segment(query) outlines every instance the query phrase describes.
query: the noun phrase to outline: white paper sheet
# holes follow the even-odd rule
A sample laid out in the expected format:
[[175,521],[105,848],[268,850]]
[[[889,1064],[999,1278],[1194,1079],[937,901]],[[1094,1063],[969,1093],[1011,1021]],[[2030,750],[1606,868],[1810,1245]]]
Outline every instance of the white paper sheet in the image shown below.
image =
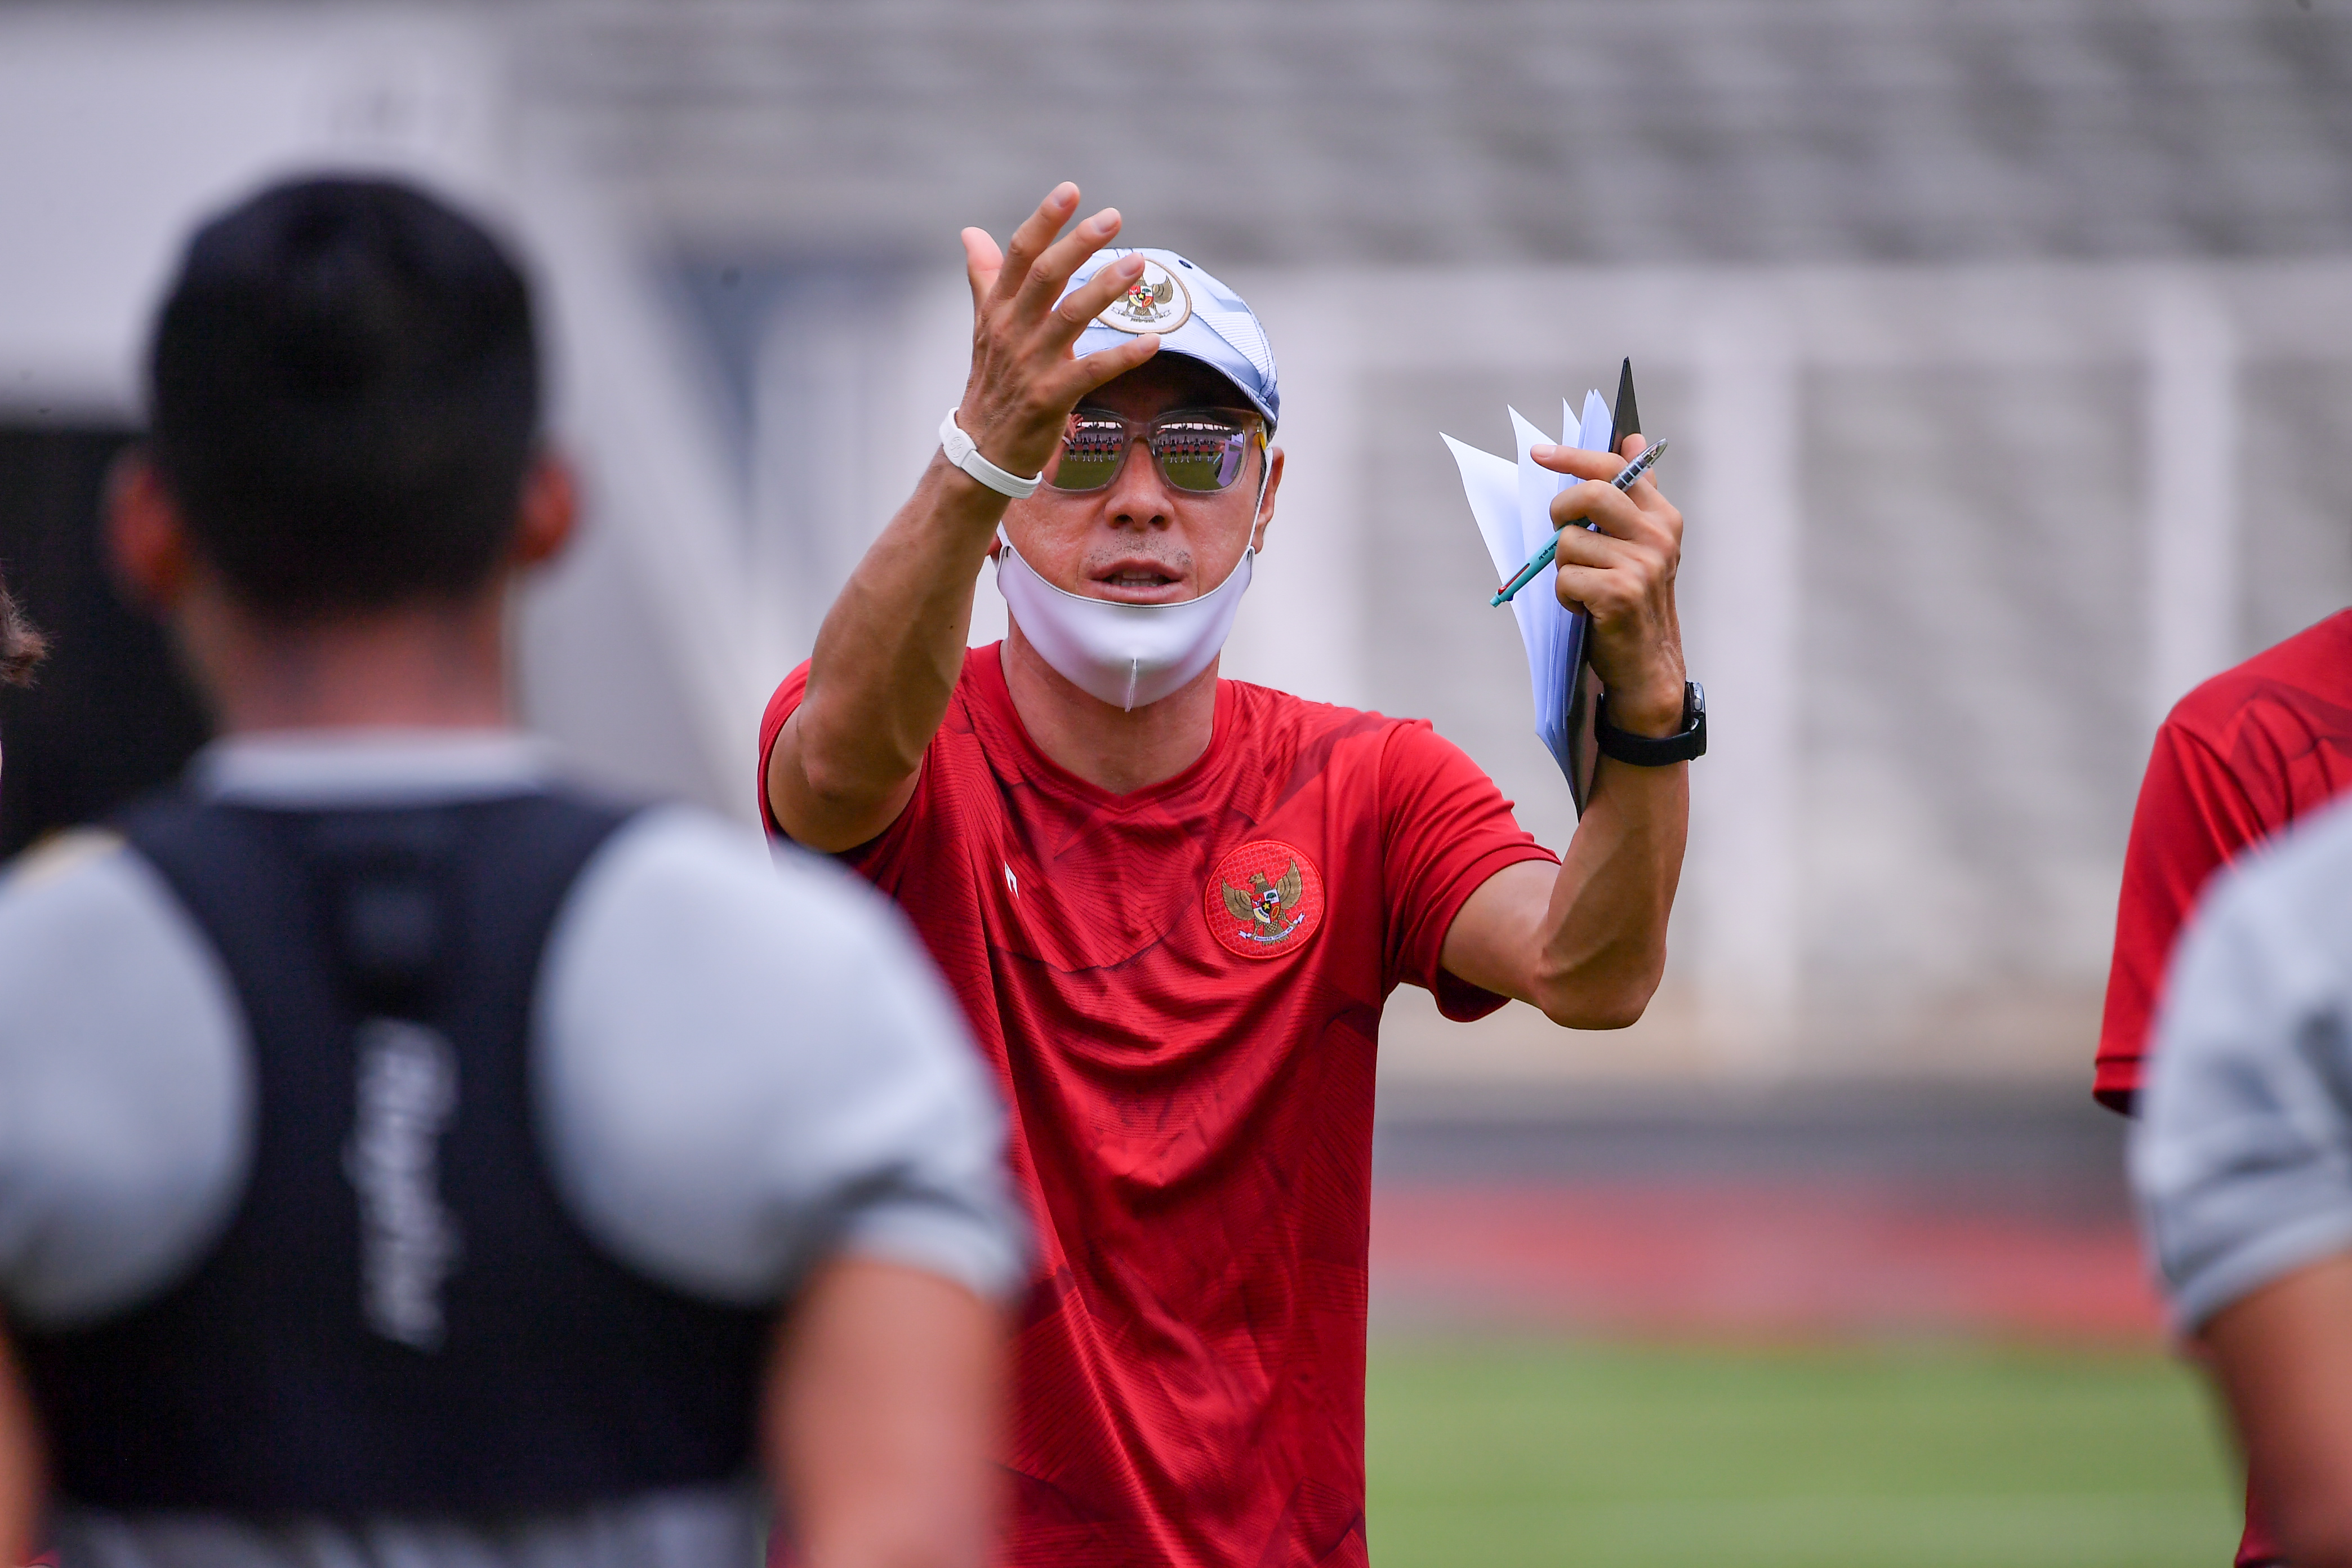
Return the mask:
[[[1548,510],[1553,498],[1575,480],[1534,464],[1531,448],[1553,440],[1513,408],[1509,413],[1517,440],[1516,463],[1443,435],[1458,465],[1470,509],[1497,573],[1496,584],[1506,584],[1554,533]],[[1570,720],[1582,656],[1586,617],[1564,609],[1557,596],[1556,568],[1548,566],[1510,601],[1528,653],[1537,733],[1576,792],[1587,783],[1577,778]],[[1562,444],[1590,450],[1607,450],[1612,424],[1611,409],[1600,391],[1592,389],[1585,398],[1581,414],[1563,400]]]

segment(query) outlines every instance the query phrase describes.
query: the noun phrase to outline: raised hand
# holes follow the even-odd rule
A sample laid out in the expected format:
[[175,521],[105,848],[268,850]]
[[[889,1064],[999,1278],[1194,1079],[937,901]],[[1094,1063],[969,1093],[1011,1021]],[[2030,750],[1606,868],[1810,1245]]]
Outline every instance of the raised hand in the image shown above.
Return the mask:
[[1056,239],[1078,205],[1079,189],[1066,181],[1054,189],[1016,231],[1003,252],[985,231],[968,227],[961,232],[974,305],[972,363],[957,420],[988,460],[1018,475],[1043,471],[1075,405],[1086,394],[1143,363],[1158,350],[1159,339],[1151,334],[1074,360],[1071,348],[1087,323],[1140,276],[1144,261],[1131,255],[1104,268],[1076,291],[1056,302],[1076,269],[1118,234],[1122,220],[1116,209],[1105,208]]
[[[834,852],[869,841],[888,826],[912,797],[921,760],[943,717],[964,663],[975,586],[1008,500],[936,455],[911,495],[861,561],[829,613],[817,638],[803,702],[776,734],[765,773],[767,800],[774,824],[803,846]],[[1054,458],[1070,411],[1086,394],[1151,357],[1160,340],[1146,335],[1075,360],[1071,349],[1088,323],[1142,273],[1139,257],[1111,263],[1065,300],[1059,298],[1076,268],[1119,233],[1119,214],[1107,208],[1056,239],[1077,208],[1078,189],[1066,182],[1050,193],[1002,251],[983,230],[962,231],[974,305],[971,369],[956,419],[987,460],[1021,477],[1042,471]]]
[[[1622,493],[1607,481],[1644,447],[1642,437],[1628,437],[1624,457],[1560,446],[1537,447],[1532,455],[1537,464],[1586,481],[1560,492],[1551,502],[1551,521],[1562,531],[1557,545],[1558,592],[1563,605],[1590,614],[1591,626],[1591,661],[1608,692],[1611,722],[1632,733],[1671,734],[1682,727],[1685,674],[1674,589],[1683,532],[1682,514],[1659,491],[1652,470]],[[1597,523],[1599,532],[1580,525]]]

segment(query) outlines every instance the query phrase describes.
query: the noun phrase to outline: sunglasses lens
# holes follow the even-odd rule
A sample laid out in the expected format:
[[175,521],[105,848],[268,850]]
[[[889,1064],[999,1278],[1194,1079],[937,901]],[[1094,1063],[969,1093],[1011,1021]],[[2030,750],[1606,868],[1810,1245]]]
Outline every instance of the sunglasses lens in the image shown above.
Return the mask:
[[1247,429],[1219,420],[1176,420],[1161,426],[1156,433],[1152,448],[1170,484],[1180,489],[1194,492],[1214,491],[1229,487],[1239,475],[1247,451]]
[[1066,430],[1063,446],[1049,482],[1057,489],[1083,491],[1099,489],[1110,481],[1122,463],[1130,437],[1121,422],[1073,416]]

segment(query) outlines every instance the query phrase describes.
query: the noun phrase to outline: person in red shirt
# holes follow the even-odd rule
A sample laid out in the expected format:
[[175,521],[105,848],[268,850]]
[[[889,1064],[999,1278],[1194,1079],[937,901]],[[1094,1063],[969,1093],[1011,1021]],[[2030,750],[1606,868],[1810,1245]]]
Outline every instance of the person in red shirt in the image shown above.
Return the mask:
[[2126,857],[2113,959],[2095,1067],[2094,1094],[2102,1104],[2128,1115],[2140,1085],[2150,1027],[2174,942],[2211,874],[2242,854],[2352,786],[2352,610],[2339,612],[2200,685],[2179,701],[2158,731],[2137,805]]
[[[2213,873],[2352,786],[2352,609],[2337,613],[2198,686],[2174,707],[2158,733],[2137,801],[2125,862],[2113,958],[2095,1066],[2094,1094],[2100,1103],[2129,1115],[2141,1085],[2154,1018],[2177,938]],[[2260,1568],[2283,1563],[2251,1496],[2238,1568]]]
[[[1108,248],[1120,222],[1108,208],[1057,239],[1078,198],[1062,184],[999,250],[981,230],[963,231],[976,312],[971,374],[934,461],[835,601],[809,662],[783,679],[762,724],[760,784],[770,826],[807,847],[839,854],[901,904],[959,995],[1013,1110],[1012,1161],[1040,1232],[1040,1266],[1016,1328],[1006,1562],[1022,1567],[1249,1568],[1364,1564],[1363,1383],[1373,1078],[1382,1002],[1400,983],[1426,986],[1460,1020],[1523,998],[1565,1026],[1618,1027],[1638,1018],[1656,984],[1686,830],[1687,767],[1704,733],[1683,666],[1673,593],[1682,520],[1646,478],[1623,495],[1606,483],[1620,458],[1552,447],[1538,460],[1584,479],[1553,504],[1562,534],[1559,593],[1591,611],[1608,760],[1562,863],[1521,831],[1493,783],[1429,727],[1219,679],[1216,656],[1272,519],[1285,457],[1265,439],[1280,413],[1271,350],[1241,299],[1181,256]],[[1013,615],[1003,644],[966,650],[975,579],[992,558]]]

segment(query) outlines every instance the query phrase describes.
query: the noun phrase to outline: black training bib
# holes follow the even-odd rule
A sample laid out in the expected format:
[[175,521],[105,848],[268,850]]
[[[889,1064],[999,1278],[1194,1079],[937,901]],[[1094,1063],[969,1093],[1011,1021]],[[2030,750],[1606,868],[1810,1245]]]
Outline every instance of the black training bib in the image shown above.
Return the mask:
[[243,1006],[258,1105],[248,1175],[235,1217],[194,1269],[156,1296],[103,1321],[61,1332],[17,1331],[60,1494],[97,1508],[352,1513],[546,1510],[741,1475],[751,1462],[759,1379],[772,1313],[715,1306],[655,1282],[610,1258],[571,1219],[550,1181],[534,1122],[530,1047],[534,992],[550,930],[581,869],[629,814],[577,795],[530,793],[416,809],[297,811],[164,797],[132,809],[120,825],[215,947]]

